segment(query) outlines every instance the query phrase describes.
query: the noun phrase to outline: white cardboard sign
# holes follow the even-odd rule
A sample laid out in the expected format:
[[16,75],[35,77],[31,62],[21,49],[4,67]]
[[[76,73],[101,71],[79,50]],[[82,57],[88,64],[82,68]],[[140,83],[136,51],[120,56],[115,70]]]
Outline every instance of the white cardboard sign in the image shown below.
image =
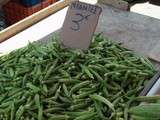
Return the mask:
[[71,2],[63,25],[62,30],[60,34],[61,42],[62,46],[66,48],[82,49],[84,50],[88,49],[89,46],[91,42],[93,34],[94,34],[96,27],[98,23],[99,17],[102,11],[102,9],[101,7],[89,4],[77,1],[73,1],[75,2]]

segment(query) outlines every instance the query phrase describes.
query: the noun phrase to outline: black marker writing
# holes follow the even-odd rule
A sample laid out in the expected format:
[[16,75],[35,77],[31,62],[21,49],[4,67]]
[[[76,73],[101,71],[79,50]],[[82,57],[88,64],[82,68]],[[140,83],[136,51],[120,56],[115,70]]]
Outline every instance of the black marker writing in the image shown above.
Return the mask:
[[80,30],[80,23],[83,21],[87,21],[89,16],[91,15],[84,15],[80,13],[78,13],[74,14],[80,18],[76,20],[72,20],[73,23],[75,24],[74,27],[71,27],[72,30],[76,31]]

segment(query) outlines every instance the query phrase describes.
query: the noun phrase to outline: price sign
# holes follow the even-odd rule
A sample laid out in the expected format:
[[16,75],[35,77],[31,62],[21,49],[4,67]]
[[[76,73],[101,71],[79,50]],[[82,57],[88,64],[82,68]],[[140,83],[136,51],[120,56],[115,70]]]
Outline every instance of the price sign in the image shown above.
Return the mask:
[[70,4],[64,23],[60,35],[61,39],[61,43],[63,47],[80,49],[84,49],[84,50],[88,49],[89,46],[91,42],[92,37],[95,31],[96,27],[98,23],[99,17],[102,11],[101,7],[89,4],[84,3],[77,1],[75,1]]

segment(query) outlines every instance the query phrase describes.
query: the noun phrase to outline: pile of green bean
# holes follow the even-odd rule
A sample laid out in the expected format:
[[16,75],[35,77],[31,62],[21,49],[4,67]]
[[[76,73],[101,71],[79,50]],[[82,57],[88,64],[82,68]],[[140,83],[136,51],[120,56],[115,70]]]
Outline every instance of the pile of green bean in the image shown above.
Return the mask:
[[118,44],[112,42],[99,34],[98,34],[93,37],[93,40],[90,48],[86,51],[62,49],[58,43],[56,38],[46,44],[33,43],[25,47],[12,52],[10,54],[0,57],[0,120],[129,120],[127,103],[141,92],[146,82],[155,74],[155,70],[151,63],[147,59],[136,54],[122,47]]

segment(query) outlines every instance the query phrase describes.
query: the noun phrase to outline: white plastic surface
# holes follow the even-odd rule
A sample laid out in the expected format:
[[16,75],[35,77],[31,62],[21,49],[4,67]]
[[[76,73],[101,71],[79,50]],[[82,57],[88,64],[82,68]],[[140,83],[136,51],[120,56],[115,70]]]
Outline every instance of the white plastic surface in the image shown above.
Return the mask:
[[159,93],[160,95],[160,77],[155,84],[148,93],[147,96],[151,96],[156,95]]
[[137,4],[132,7],[131,10],[133,12],[134,12],[145,15],[159,19],[160,19],[160,6],[153,5],[148,3],[148,2],[145,3]]
[[5,54],[3,53],[9,52],[16,49],[23,47],[27,45],[29,41],[31,42],[36,41],[43,38],[44,37],[49,34],[52,33],[57,30],[61,28],[63,24],[64,19],[66,15],[67,9],[69,8],[65,8],[61,10],[45,19],[34,25],[23,31],[16,35],[12,37],[6,41],[2,43],[0,43],[0,53],[1,53]]

